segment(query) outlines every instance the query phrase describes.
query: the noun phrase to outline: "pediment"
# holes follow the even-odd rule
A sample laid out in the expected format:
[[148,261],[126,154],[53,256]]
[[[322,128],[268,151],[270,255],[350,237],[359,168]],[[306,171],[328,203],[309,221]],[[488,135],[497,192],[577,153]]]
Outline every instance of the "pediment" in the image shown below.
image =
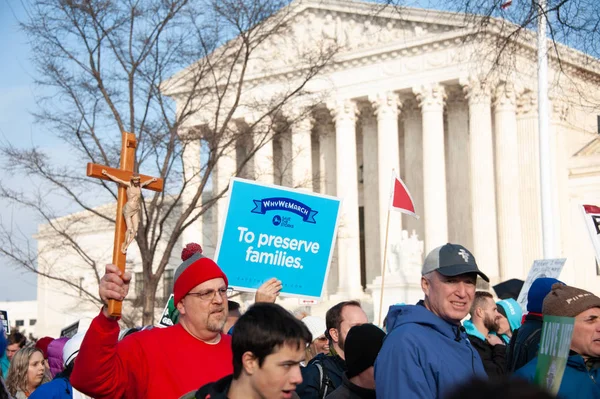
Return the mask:
[[389,7],[349,1],[342,3],[338,1],[316,1],[307,3],[306,8],[298,13],[293,23],[294,35],[298,38],[305,38],[309,41],[317,42],[323,40],[336,40],[345,52],[423,39],[428,36],[434,37],[447,32],[461,28],[461,23],[455,17],[452,24],[446,24],[442,23],[444,14],[456,15],[449,13],[440,13],[428,10]]
[[600,137],[597,137],[591,141],[578,151],[574,154],[574,157],[578,157],[595,156],[600,155]]
[[293,2],[290,6],[293,11],[290,15],[286,34],[270,36],[251,58],[249,69],[250,74],[268,75],[276,71],[302,63],[306,56],[333,47],[337,48],[336,59],[345,59],[363,56],[367,53],[377,53],[394,47],[399,49],[413,45],[442,40],[453,32],[464,32],[464,17],[454,13],[410,8],[384,7],[379,4],[345,0],[309,0]]

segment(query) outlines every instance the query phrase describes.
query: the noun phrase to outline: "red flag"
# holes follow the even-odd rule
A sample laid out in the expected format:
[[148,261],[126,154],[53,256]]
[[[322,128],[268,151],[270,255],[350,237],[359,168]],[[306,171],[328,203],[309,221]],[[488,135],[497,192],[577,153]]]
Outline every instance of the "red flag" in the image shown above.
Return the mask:
[[415,211],[414,203],[411,196],[406,187],[400,178],[394,173],[392,177],[392,182],[390,203],[389,208],[391,210],[396,210],[413,216],[418,218]]
[[503,10],[507,8],[512,5],[512,0],[506,0],[508,1],[504,1],[501,5],[500,8]]

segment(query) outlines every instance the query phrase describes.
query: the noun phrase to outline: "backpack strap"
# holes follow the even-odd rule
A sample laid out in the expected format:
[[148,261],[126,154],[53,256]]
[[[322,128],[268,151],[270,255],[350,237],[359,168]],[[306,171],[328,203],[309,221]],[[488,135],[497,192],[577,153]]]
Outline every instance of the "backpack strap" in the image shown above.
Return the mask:
[[319,399],[325,398],[330,392],[330,388],[334,388],[332,382],[323,366],[320,361],[313,362],[319,371]]

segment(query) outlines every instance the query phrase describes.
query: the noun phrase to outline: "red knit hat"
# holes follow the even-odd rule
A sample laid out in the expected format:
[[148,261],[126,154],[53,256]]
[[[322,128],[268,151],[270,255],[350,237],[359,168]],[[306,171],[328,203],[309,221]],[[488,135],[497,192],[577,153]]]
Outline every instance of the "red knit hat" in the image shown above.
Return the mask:
[[45,359],[48,359],[48,346],[53,340],[54,342],[54,338],[46,336],[39,339],[38,340],[35,345],[36,348],[40,349],[43,353]]
[[[227,286],[228,280],[226,276],[215,262],[211,259],[201,254],[202,248],[197,244],[190,243],[186,246],[182,252],[182,258],[185,257],[184,261],[177,269],[174,276],[174,303],[177,304],[192,289],[196,286],[206,281],[217,278],[223,278]],[[190,253],[195,250],[199,251],[194,253],[190,257]]]

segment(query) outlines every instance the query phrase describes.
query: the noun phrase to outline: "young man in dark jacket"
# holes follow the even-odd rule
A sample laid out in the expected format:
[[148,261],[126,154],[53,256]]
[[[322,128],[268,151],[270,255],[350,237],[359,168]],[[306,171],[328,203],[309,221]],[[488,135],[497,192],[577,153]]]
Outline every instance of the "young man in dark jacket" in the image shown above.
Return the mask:
[[501,338],[496,335],[492,334],[498,331],[498,321],[500,317],[492,295],[488,292],[482,291],[477,291],[470,311],[471,319],[463,323],[472,346],[477,350],[482,360],[485,371],[491,377],[498,377],[504,375],[506,371],[505,357],[506,353],[506,347]]
[[278,304],[257,303],[241,316],[236,325],[232,336],[233,374],[202,387],[192,396],[187,395],[183,398],[192,397],[199,399],[289,399],[296,398],[295,389],[302,380],[300,364],[304,359],[306,345],[313,340],[306,326]]
[[562,282],[553,278],[537,278],[532,284],[528,292],[527,313],[521,326],[513,332],[513,336],[509,345],[508,345],[506,358],[507,372],[512,373],[525,365],[537,356],[541,335],[543,321],[542,306],[544,299],[551,290],[553,284]]
[[345,348],[347,371],[344,376],[342,385],[335,390],[332,394],[328,396],[328,399],[376,399],[374,368],[374,363],[383,343],[386,334],[380,329],[372,324],[364,324],[352,327],[348,333]]
[[345,343],[348,332],[353,326],[367,323],[368,319],[359,302],[355,301],[346,301],[337,304],[328,310],[326,314],[326,335],[330,340],[330,354],[320,354],[313,358],[306,367],[302,369],[303,382],[298,387],[296,391],[301,399],[321,399],[326,397],[342,384],[343,375],[347,368],[345,358]]

